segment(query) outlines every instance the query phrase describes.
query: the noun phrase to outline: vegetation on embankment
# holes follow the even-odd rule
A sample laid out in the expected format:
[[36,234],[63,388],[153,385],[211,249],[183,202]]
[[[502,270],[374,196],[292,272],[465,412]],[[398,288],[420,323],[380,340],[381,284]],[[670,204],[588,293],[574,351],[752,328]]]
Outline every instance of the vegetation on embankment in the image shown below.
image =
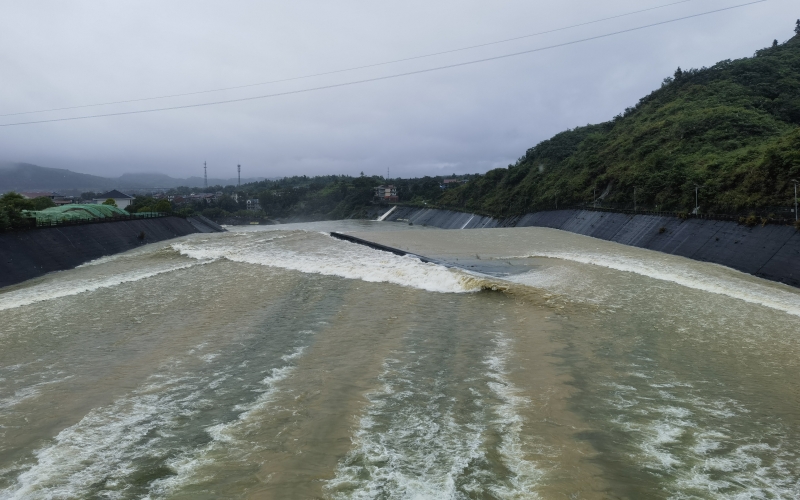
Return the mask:
[[785,43],[757,51],[752,58],[722,61],[710,68],[683,71],[679,68],[673,77],[665,79],[661,87],[609,122],[567,130],[531,148],[512,166],[490,171],[479,178],[443,194],[439,201],[441,205],[500,216],[524,213],[544,208],[593,203],[596,194],[603,206],[633,208],[635,192],[637,206],[651,209],[689,211],[695,206],[695,185],[699,186],[700,212],[737,213],[773,207],[791,207],[794,199],[793,179],[800,179],[800,24],[798,20],[797,35]]
[[[321,220],[341,219],[359,214],[372,204],[376,186],[390,184],[397,187],[399,201],[422,206],[426,203],[432,203],[441,196],[443,177],[427,177],[412,179],[387,179],[377,176],[361,176],[332,175],[311,177],[305,176],[296,176],[244,184],[240,186],[211,186],[201,189],[184,187],[169,190],[166,194],[180,201],[170,204],[165,200],[159,200],[149,196],[137,196],[127,210],[131,212],[145,211],[174,212],[181,215],[199,214],[213,218],[239,217],[249,219],[253,218],[286,219],[299,218]],[[190,198],[191,193],[212,193],[216,196],[209,201]],[[248,210],[247,200],[258,200],[260,210]],[[96,193],[85,193],[85,198],[92,198]],[[465,180],[475,176],[455,176]]]
[[22,215],[22,210],[43,210],[47,208],[54,207],[55,203],[48,197],[39,197],[32,199],[28,199],[19,194],[12,192],[0,196],[0,231],[2,231],[31,226],[28,222]]

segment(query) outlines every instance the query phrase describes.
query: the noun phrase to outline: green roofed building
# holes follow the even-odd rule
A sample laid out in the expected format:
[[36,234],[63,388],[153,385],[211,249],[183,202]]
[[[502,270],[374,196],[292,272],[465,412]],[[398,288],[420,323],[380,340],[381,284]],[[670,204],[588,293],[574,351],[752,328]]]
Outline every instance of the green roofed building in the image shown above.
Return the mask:
[[22,210],[22,216],[36,219],[38,225],[56,224],[66,221],[84,221],[108,218],[123,217],[129,217],[132,215],[119,208],[109,205],[85,204],[71,204],[58,207],[54,207],[38,211]]

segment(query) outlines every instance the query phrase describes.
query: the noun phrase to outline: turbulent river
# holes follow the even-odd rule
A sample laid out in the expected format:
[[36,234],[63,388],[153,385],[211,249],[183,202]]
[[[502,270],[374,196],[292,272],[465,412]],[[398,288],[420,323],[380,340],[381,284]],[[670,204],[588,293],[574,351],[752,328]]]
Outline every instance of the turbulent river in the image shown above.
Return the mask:
[[[544,228],[444,231],[392,223],[347,221],[235,229],[227,233],[193,235],[99,260],[0,290],[0,498],[328,498],[332,499],[715,498],[800,498],[800,291],[720,267]],[[333,229],[456,265],[451,267],[386,253],[329,237]]]

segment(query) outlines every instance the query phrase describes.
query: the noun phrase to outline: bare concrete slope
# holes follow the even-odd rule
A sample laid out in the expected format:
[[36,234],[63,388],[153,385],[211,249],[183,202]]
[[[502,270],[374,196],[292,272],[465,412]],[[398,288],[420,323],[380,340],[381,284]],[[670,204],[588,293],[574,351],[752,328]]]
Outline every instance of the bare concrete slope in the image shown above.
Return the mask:
[[800,287],[800,232],[789,226],[777,226],[773,225],[748,227],[733,222],[698,219],[683,220],[675,217],[648,215],[634,215],[581,210],[563,210],[539,212],[506,219],[501,219],[445,210],[399,207],[385,220],[392,221],[408,221],[414,224],[450,229],[505,227],[549,227],[620,243],[719,264],[767,279]]
[[218,230],[200,220],[189,220],[177,217],[158,218],[110,222],[47,228],[5,233],[0,233],[0,287],[8,286],[55,271],[66,270],[98,258],[130,250],[139,246],[199,232],[213,232]]

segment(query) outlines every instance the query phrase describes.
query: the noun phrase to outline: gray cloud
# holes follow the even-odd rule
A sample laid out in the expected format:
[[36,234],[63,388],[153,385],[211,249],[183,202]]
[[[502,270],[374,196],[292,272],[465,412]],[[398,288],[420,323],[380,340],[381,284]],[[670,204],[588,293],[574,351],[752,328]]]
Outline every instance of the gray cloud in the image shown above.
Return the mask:
[[[787,40],[800,13],[794,0],[772,0],[761,4],[609,38],[498,61],[354,86],[254,101],[158,113],[0,128],[0,160],[21,161],[101,175],[118,175],[124,172],[163,172],[175,177],[202,175],[202,161],[208,160],[210,177],[232,177],[239,162],[246,177],[360,172],[408,176],[476,172],[511,163],[528,148],[564,129],[609,119],[654,89],[680,65],[685,68],[710,65],[722,59],[745,57],[776,39]],[[185,92],[284,78],[400,58],[527,34],[663,4],[669,0],[634,0],[537,2],[514,0],[499,2],[460,1],[340,2],[148,1],[45,1],[5,2],[0,20],[0,114]],[[679,5],[557,33],[469,51],[323,77],[167,100],[0,118],[0,123],[186,104],[296,90],[421,69],[551,45],[741,3],[729,0],[694,0]]]

